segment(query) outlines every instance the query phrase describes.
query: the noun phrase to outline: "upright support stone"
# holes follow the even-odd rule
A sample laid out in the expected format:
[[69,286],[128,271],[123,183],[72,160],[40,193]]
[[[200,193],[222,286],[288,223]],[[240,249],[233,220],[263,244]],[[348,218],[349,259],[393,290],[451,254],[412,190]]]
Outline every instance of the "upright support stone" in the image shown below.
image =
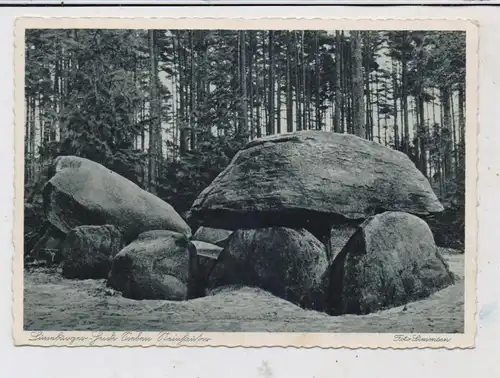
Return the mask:
[[383,309],[402,305],[425,297],[453,283],[454,279],[445,262],[438,252],[430,229],[426,223],[418,217],[404,212],[385,212],[369,218],[362,224],[341,251],[330,264],[321,282],[322,286],[318,291],[324,293],[324,310],[332,315],[349,314],[367,314]]
[[304,229],[292,229],[281,227],[270,228],[248,229],[235,231],[229,238],[210,279],[209,284],[210,289],[231,285],[245,285],[259,287],[293,303],[301,304],[313,286],[320,280],[328,264],[324,245],[312,234]]
[[327,258],[329,262],[332,260],[333,254],[331,239],[332,235],[331,229],[331,225],[328,229],[327,233],[323,240],[323,242],[325,245],[326,250]]
[[189,243],[188,248],[188,256],[189,260],[188,265],[188,271],[187,294],[187,299],[192,299],[204,296],[204,288],[201,287],[200,276],[200,263],[198,255],[195,246],[191,243]]

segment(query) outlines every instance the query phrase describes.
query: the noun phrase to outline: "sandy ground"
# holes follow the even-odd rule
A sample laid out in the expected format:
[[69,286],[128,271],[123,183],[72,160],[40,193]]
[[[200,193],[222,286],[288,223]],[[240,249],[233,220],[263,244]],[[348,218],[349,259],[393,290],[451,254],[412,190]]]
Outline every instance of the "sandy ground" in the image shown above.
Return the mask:
[[462,333],[464,325],[464,260],[463,255],[448,252],[442,254],[458,278],[455,284],[423,300],[365,316],[347,315],[333,317],[318,312],[304,310],[284,300],[275,297],[259,289],[246,287],[235,291],[225,291],[212,296],[181,302],[150,300],[137,301],[124,298],[118,293],[106,287],[105,280],[67,280],[54,270],[39,268],[25,271],[24,324],[26,330],[121,331],[178,331],[303,332],[375,332]]

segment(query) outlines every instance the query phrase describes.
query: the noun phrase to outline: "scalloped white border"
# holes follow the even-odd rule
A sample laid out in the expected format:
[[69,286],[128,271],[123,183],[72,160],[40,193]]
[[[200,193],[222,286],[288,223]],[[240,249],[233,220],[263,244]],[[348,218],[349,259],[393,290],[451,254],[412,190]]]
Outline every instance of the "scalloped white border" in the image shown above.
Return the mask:
[[[284,18],[262,17],[249,18],[185,17],[171,18],[149,17],[138,18],[132,17],[23,17],[16,20],[15,25],[14,77],[15,81],[15,203],[13,236],[15,249],[13,267],[13,335],[15,345],[58,346],[108,346],[129,347],[167,346],[171,347],[188,346],[205,347],[216,346],[235,347],[360,348],[392,348],[396,349],[419,348],[469,348],[474,346],[476,333],[476,304],[477,210],[478,200],[476,190],[478,175],[478,153],[477,136],[479,132],[478,117],[478,29],[477,22],[463,18],[394,18],[388,19],[336,18]],[[115,335],[116,341],[92,344],[95,332],[42,332],[47,339],[62,335],[60,341],[32,340],[30,331],[23,331],[23,244],[24,122],[24,29],[29,28],[153,28],[160,29],[165,28],[192,29],[194,25],[198,29],[323,29],[422,30],[463,30],[467,31],[466,146],[466,243],[465,280],[465,332],[461,334],[406,334],[411,340],[403,343],[395,341],[395,334],[385,333],[265,333],[203,332],[203,336],[211,340],[203,342],[178,344],[174,342],[163,342],[158,339],[161,332],[142,332],[141,336],[151,341],[122,341],[125,332],[102,332],[103,337]],[[444,342],[426,341],[420,340],[430,337],[448,339]],[[170,332],[170,336],[184,337],[185,332]],[[191,332],[190,337],[197,337],[201,333]]]

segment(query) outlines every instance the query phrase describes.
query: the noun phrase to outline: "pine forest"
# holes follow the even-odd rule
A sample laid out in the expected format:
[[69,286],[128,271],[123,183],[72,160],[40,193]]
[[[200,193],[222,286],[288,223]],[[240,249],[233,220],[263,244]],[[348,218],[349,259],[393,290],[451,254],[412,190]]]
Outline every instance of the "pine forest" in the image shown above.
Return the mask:
[[232,30],[180,30],[32,29],[26,31],[25,56],[25,201],[32,202],[44,171],[55,156],[75,155],[93,160],[116,172],[169,203],[181,214],[187,212],[195,199],[229,163],[239,149],[250,141],[265,136],[305,130],[318,130],[353,134],[405,153],[428,180],[445,208],[444,212],[428,223],[440,230],[435,236],[437,243],[462,249],[464,228],[465,130],[465,33],[454,31]]

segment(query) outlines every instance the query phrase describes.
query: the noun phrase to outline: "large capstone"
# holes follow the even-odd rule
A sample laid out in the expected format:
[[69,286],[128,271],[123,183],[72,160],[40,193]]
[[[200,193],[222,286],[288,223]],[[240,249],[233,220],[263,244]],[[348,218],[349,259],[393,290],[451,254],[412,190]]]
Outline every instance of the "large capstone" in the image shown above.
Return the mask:
[[418,215],[425,215],[442,211],[443,207],[437,198],[428,181],[405,154],[373,142],[351,135],[319,131],[301,131],[288,134],[270,136],[253,141],[235,155],[232,161],[199,196],[192,205],[189,216],[200,225],[231,230],[277,226],[293,228],[306,228],[323,242],[328,236],[331,224],[357,222],[382,211],[403,211]]

